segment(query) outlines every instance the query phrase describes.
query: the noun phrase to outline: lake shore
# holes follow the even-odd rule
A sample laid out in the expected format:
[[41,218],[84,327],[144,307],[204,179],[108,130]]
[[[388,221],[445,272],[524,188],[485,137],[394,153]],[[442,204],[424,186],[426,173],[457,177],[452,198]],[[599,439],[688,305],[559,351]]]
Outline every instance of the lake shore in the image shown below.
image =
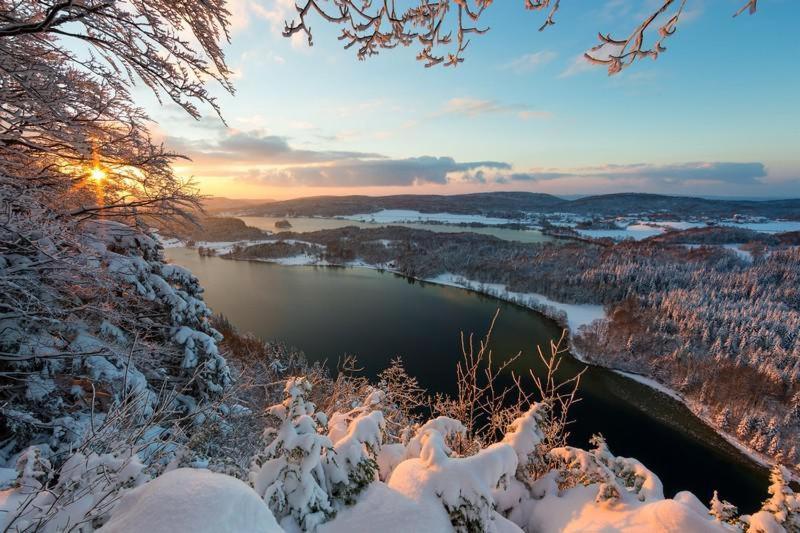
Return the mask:
[[[498,299],[535,311],[554,321],[560,326],[568,330],[570,337],[579,328],[605,316],[602,306],[590,304],[567,304],[555,301],[537,293],[519,293],[507,290],[506,285],[484,283],[466,279],[460,276],[445,273],[431,278],[420,278],[407,275],[384,264],[371,264],[360,261],[353,261],[345,263],[333,263],[308,255],[279,258],[243,259],[223,255],[219,257],[229,260],[263,262],[287,266],[309,266],[351,268],[362,268],[385,272],[422,282],[462,289]],[[584,354],[579,353],[571,344],[570,352],[576,359],[585,364],[608,369],[626,378],[644,385],[681,403],[706,426],[756,463],[766,468],[771,467],[775,462],[763,454],[746,446],[732,435],[716,427],[708,416],[704,414],[702,406],[688,399],[673,389],[647,376],[599,364]],[[221,243],[223,250],[228,251],[230,243]],[[204,243],[213,247],[213,243]]]

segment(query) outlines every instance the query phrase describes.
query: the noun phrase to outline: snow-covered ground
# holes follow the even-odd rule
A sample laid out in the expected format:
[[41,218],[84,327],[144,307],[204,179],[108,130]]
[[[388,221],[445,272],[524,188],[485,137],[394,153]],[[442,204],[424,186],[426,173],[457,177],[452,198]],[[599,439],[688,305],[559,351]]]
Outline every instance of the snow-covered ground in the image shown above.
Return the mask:
[[603,238],[610,238],[616,240],[632,239],[637,240],[642,240],[665,232],[664,227],[640,223],[636,223],[630,225],[623,229],[603,229],[599,230],[583,229],[576,229],[576,232],[581,236],[598,239]]
[[480,223],[488,225],[500,225],[515,222],[514,220],[501,218],[487,217],[480,215],[473,215],[446,213],[423,213],[411,210],[384,210],[374,213],[349,215],[337,217],[342,219],[381,224],[398,223],[404,222],[408,223],[421,222],[434,222],[450,224],[471,223]]
[[720,224],[723,225],[753,230],[758,232],[771,234],[796,231],[800,231],[800,221],[769,220],[765,222],[747,222],[741,223],[733,221],[721,221]]
[[[616,240],[632,239],[637,241],[661,234],[670,229],[681,230],[696,228],[708,227],[707,223],[703,222],[683,221],[634,221],[625,228],[608,230],[576,229],[576,232],[582,236],[592,238],[610,238]],[[795,231],[800,231],[800,221],[788,221],[774,220],[763,222],[739,222],[731,220],[716,221],[719,225],[751,230],[758,232],[771,234]]]
[[508,290],[506,286],[502,284],[483,283],[471,280],[450,273],[446,273],[435,277],[424,279],[427,282],[462,288],[486,294],[507,301],[513,302],[538,311],[543,311],[548,315],[547,310],[552,309],[557,312],[551,315],[557,319],[565,318],[565,322],[574,334],[581,326],[590,324],[595,320],[605,318],[604,306],[592,304],[571,304],[558,302],[538,293],[521,293]]

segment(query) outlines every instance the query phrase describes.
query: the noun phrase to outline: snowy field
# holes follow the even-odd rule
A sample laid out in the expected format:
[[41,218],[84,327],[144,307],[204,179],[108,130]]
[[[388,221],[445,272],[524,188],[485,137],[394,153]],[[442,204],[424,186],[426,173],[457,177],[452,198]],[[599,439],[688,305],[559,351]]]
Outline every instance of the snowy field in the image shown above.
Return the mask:
[[362,222],[385,224],[395,223],[434,222],[450,224],[473,223],[480,223],[488,225],[499,225],[516,222],[514,220],[499,218],[487,217],[480,215],[471,215],[447,213],[423,213],[411,210],[383,210],[375,213],[361,214],[342,216],[337,218]]
[[639,241],[650,237],[664,233],[666,231],[663,227],[640,223],[636,223],[628,226],[622,229],[610,230],[606,229],[600,230],[576,229],[577,233],[582,236],[596,239],[609,238],[616,240],[620,240],[631,239]]

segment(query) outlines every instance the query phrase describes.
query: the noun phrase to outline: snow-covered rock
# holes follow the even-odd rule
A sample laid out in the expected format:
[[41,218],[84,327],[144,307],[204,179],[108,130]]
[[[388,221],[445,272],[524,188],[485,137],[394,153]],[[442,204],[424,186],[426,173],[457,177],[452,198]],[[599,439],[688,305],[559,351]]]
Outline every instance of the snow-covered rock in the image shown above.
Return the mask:
[[283,531],[262,499],[246,484],[232,477],[203,470],[181,468],[166,473],[125,495],[108,523],[98,531],[105,533],[277,533]]

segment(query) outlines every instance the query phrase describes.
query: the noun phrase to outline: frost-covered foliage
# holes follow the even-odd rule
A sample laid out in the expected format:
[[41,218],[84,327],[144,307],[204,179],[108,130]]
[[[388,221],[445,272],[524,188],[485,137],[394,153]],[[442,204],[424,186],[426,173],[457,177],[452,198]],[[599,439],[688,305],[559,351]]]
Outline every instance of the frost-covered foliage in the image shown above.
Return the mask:
[[93,452],[77,452],[70,455],[66,461],[54,470],[39,448],[27,448],[18,458],[19,477],[16,482],[16,490],[9,494],[0,519],[4,531],[30,531],[59,532],[68,530],[91,531],[102,524],[116,505],[123,490],[142,484],[148,477],[144,472],[144,466],[137,455],[131,452],[98,454]]
[[311,530],[332,517],[341,506],[354,503],[358,494],[378,477],[377,455],[380,451],[383,437],[384,424],[382,412],[375,409],[382,399],[382,393],[375,391],[368,395],[362,404],[345,413],[336,412],[329,418],[323,413],[315,411],[316,405],[306,400],[312,389],[311,383],[305,378],[288,379],[285,390],[286,398],[282,403],[272,407],[269,412],[281,422],[277,429],[267,428],[265,438],[270,441],[262,454],[255,458],[251,479],[255,488],[279,519],[290,518],[305,531]]
[[200,198],[191,181],[177,176],[170,164],[179,156],[152,142],[147,115],[132,101],[130,89],[136,79],[198,117],[197,104],[215,104],[204,84],[214,78],[227,87],[228,71],[218,41],[227,35],[227,11],[219,0],[193,4],[147,0],[132,2],[0,1],[0,281],[0,468],[22,467],[11,494],[4,494],[2,521],[17,521],[9,530],[91,530],[100,523],[123,490],[139,481],[138,464],[151,474],[166,466],[178,443],[190,437],[193,424],[214,416],[211,405],[220,401],[230,384],[229,370],[217,347],[218,335],[210,325],[198,282],[185,270],[164,264],[161,248],[145,229],[155,220],[192,220]]
[[800,495],[796,494],[789,486],[789,473],[785,468],[777,466],[772,469],[770,478],[771,484],[768,490],[771,497],[765,501],[760,511],[750,516],[743,516],[742,520],[747,526],[747,531],[753,533],[796,533],[800,532]]
[[618,457],[612,455],[604,439],[597,435],[591,441],[596,447],[590,451],[569,447],[554,449],[549,453],[562,463],[559,473],[558,482],[562,490],[579,484],[585,486],[598,485],[596,500],[601,501],[613,500],[627,502],[634,500],[643,502],[663,498],[663,488],[659,479],[638,461],[634,459]]
[[[614,456],[600,437],[595,440],[595,449],[589,451],[567,447],[546,450],[547,405],[535,404],[511,423],[502,437],[469,455],[460,456],[447,444],[466,431],[461,421],[439,415],[417,426],[406,441],[380,445],[384,394],[374,389],[350,411],[325,415],[307,400],[313,389],[306,378],[290,378],[285,386],[286,400],[272,408],[281,426],[266,433],[270,444],[254,465],[252,481],[258,494],[263,496],[284,529],[334,533],[367,529],[384,532],[417,531],[492,532],[624,531],[633,532],[733,532],[742,525],[734,510],[717,501],[710,511],[689,493],[680,493],[673,499],[665,499],[659,479],[638,461]],[[359,489],[343,498],[336,481],[347,479]],[[379,477],[373,465],[363,477],[358,465],[381,464]],[[784,509],[787,499],[773,499],[770,509]],[[772,493],[787,494],[783,488]]]

